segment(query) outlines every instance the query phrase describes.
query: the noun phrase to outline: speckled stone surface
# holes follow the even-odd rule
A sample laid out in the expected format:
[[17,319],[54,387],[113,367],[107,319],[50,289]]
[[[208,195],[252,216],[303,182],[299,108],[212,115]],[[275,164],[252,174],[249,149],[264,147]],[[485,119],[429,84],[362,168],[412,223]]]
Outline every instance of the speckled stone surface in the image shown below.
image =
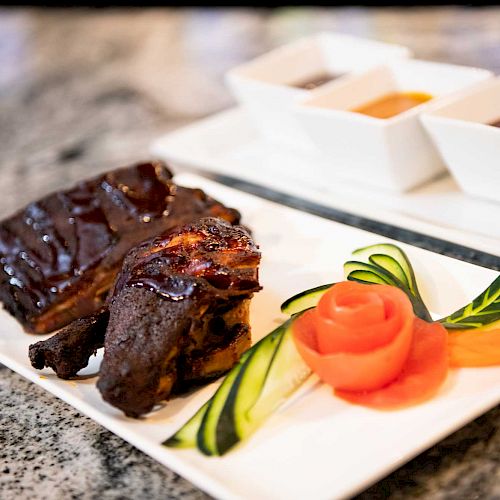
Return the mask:
[[[274,11],[236,10],[57,11],[0,9],[0,217],[31,200],[91,174],[147,157],[149,142],[160,134],[226,107],[232,102],[221,80],[226,69],[302,34],[329,29],[408,45],[419,57],[485,67],[500,72],[500,9],[449,9],[282,9]],[[0,499],[123,499],[206,498],[204,493],[56,398],[2,366],[0,376]],[[440,443],[361,494],[359,498],[419,498],[442,499],[500,498],[500,408],[496,408]],[[439,242],[416,239],[412,243],[498,268],[499,261],[483,260],[483,256],[441,246]],[[394,228],[378,226],[371,229],[410,240],[412,236],[394,232]],[[346,216],[349,223],[363,225],[363,221]]]
[[0,373],[0,395],[1,407],[0,441],[2,445],[0,453],[0,498],[76,499],[161,498],[167,499],[183,497],[202,499],[206,496],[177,475],[162,466],[118,437],[110,433],[63,402],[48,396],[42,389],[9,372],[7,368],[1,368]]

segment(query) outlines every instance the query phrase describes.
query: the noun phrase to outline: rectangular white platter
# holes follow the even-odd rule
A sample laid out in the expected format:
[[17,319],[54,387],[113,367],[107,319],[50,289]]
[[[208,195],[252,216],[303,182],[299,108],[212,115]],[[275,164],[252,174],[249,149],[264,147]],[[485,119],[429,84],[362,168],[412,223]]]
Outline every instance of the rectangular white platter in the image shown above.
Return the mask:
[[[41,339],[24,333],[19,325],[6,312],[0,312],[0,362],[57,396],[166,466],[176,471],[207,492],[220,499],[321,499],[345,497],[365,488],[422,451],[500,402],[500,367],[462,370],[453,373],[437,397],[427,403],[401,411],[380,412],[350,405],[335,398],[327,387],[317,383],[308,383],[250,439],[222,458],[208,458],[193,450],[172,450],[159,444],[184,423],[213,392],[218,384],[212,384],[185,397],[174,399],[158,411],[140,420],[126,418],[120,412],[103,402],[95,386],[96,377],[74,382],[59,380],[49,370],[37,371],[30,366],[27,354],[29,344]],[[227,205],[237,207],[243,215],[243,222],[251,228],[262,252],[261,281],[264,289],[253,298],[251,313],[252,335],[256,341],[283,320],[278,305],[292,294],[312,286],[342,279],[342,265],[353,249],[382,241],[379,236],[263,200],[184,172],[175,178],[179,184],[201,188]],[[444,315],[465,304],[483,290],[497,276],[496,272],[406,245],[401,245],[412,259],[425,300],[436,314]],[[97,373],[100,357],[94,358],[85,373]]]
[[240,106],[199,121],[157,139],[152,145],[152,153],[178,166],[207,171],[241,179],[332,208],[398,226],[500,256],[500,204],[467,196],[459,188],[451,176],[445,175],[407,193],[395,193],[338,179],[335,183],[324,183],[324,172],[333,168],[320,157],[263,140]]

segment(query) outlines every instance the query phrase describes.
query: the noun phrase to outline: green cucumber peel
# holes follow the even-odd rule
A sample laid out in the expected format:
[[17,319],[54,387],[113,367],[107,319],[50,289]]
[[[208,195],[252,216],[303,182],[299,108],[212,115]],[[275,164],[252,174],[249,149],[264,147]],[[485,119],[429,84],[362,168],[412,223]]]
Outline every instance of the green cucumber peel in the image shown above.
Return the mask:
[[[385,256],[390,258],[395,261],[407,278],[400,281],[406,282],[409,289],[414,293],[418,295],[418,289],[413,269],[409,259],[403,250],[394,244],[384,243],[367,246],[360,248],[352,252],[352,255],[357,258],[366,261],[372,261],[373,256],[374,258],[380,261],[380,256]],[[385,265],[373,262],[381,267],[386,268]],[[389,272],[394,273],[389,268]]]
[[388,272],[370,263],[367,263],[355,261],[349,261],[344,264],[344,273],[347,279],[354,281],[359,281],[361,280],[367,283],[380,284],[387,284],[395,286],[405,286],[396,279],[397,278],[391,276]]
[[219,416],[232,385],[243,365],[241,361],[230,371],[212,398],[208,401],[208,407],[203,417],[197,433],[197,438],[196,443],[199,450],[204,454],[209,456],[220,455],[217,440],[217,428],[219,421]]
[[387,284],[400,288],[409,298],[412,304],[415,315],[425,321],[432,322],[432,318],[420,295],[412,266],[406,254],[398,247],[392,244],[376,244],[353,251],[353,255],[367,261],[349,261],[344,264],[344,272],[347,280],[355,281],[367,284]]
[[413,291],[412,285],[409,280],[409,279],[400,263],[390,255],[378,254],[374,254],[369,257],[369,261],[376,266],[385,270],[390,273],[398,279],[401,283],[412,291]]
[[486,290],[485,290],[470,303],[446,317],[439,320],[447,329],[479,329],[500,321],[500,274],[489,286]]
[[315,307],[321,298],[326,292],[329,289],[335,284],[333,283],[329,283],[327,284],[315,287],[296,294],[285,301],[281,306],[281,310],[283,313],[291,316],[310,308]]
[[293,316],[245,352],[236,366],[231,370],[210,400],[205,403],[188,422],[163,444],[167,446],[179,448],[197,447],[204,454],[210,456],[222,455],[251,434],[309,377],[311,371],[302,359],[295,346],[291,327],[298,313]]
[[[251,349],[248,349],[241,357],[237,364],[230,370],[217,390],[214,394],[205,404],[206,409],[202,412],[203,407],[184,425],[188,426],[193,419],[202,411],[201,417],[198,422],[193,422],[189,433],[196,433],[194,445],[203,453],[207,455],[218,455],[216,443],[216,427],[218,420],[218,411],[223,404],[231,387],[232,382],[245,362],[251,354]],[[183,426],[176,434],[182,433],[184,426]],[[195,427],[198,423],[198,428]]]
[[254,421],[248,419],[248,411],[257,401],[265,383],[270,365],[285,331],[285,323],[274,330],[268,335],[259,341],[252,349],[253,351],[233,382],[220,414],[217,429],[217,443],[219,454],[224,454],[240,441],[251,433],[259,425]]
[[[406,254],[398,247],[392,244],[377,244],[358,249],[353,252],[353,256],[361,259],[349,261],[344,264],[344,272],[346,279],[366,284],[386,284],[400,288],[409,297],[416,315],[426,321],[432,321],[431,316],[420,295],[412,266]],[[310,307],[315,307],[324,294],[334,284],[325,284],[299,293],[285,301],[281,307],[282,312],[291,315],[295,314]]]
[[[368,283],[379,284],[386,284],[410,291],[407,285],[391,272],[371,262],[353,261],[347,261],[344,265],[344,273],[346,278],[353,277],[357,277],[364,280]],[[352,279],[352,281],[358,281],[358,279]]]
[[235,379],[220,416],[218,431],[218,448],[221,455],[228,451],[239,442],[249,437],[278,408],[283,404],[286,400],[311,374],[311,370],[302,359],[295,346],[292,331],[293,321],[302,313],[298,313],[261,340],[253,349],[255,349]]
[[293,392],[308,379],[312,372],[308,365],[304,362],[295,345],[292,332],[292,321],[289,321],[277,348],[266,377],[266,381],[256,402],[248,411],[248,417],[253,420],[261,422],[282,405]]
[[192,448],[196,447],[198,430],[209,405],[209,402],[207,402],[173,435],[162,443],[165,447],[182,448]]

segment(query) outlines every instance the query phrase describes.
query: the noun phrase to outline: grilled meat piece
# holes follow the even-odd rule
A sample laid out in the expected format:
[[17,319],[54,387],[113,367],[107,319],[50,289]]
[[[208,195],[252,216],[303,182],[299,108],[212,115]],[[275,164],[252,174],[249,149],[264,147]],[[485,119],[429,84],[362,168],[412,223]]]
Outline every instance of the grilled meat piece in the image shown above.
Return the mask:
[[249,302],[254,292],[259,291],[258,270],[260,254],[247,231],[240,226],[232,226],[221,219],[207,218],[172,231],[138,246],[129,253],[109,299],[110,317],[105,339],[105,352],[97,385],[105,400],[124,411],[128,416],[137,417],[150,411],[157,403],[168,398],[171,393],[182,391],[194,383],[200,383],[218,376],[231,368],[250,344],[250,331],[248,323]]
[[75,320],[49,339],[35,343],[29,347],[29,355],[32,366],[37,369],[48,367],[52,368],[60,378],[67,379],[75,376],[79,371],[87,366],[90,356],[96,353],[98,349],[104,347],[104,339],[109,317],[108,311],[106,308],[90,316]]
[[74,320],[91,314],[100,309],[129,249],[141,241],[179,225],[207,216],[221,217],[232,223],[239,222],[239,212],[225,207],[199,190],[179,187],[173,183],[170,171],[160,162],[140,164],[110,172],[78,184],[73,189],[55,193],[29,205],[14,215],[0,223],[0,299],[6,310],[18,319],[26,331],[33,333],[47,333],[62,327]]

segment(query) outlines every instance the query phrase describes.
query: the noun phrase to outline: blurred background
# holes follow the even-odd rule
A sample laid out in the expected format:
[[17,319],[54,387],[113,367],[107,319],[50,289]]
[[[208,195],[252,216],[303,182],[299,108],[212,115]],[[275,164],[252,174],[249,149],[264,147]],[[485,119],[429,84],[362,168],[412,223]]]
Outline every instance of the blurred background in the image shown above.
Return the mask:
[[224,85],[223,75],[229,68],[298,37],[322,30],[331,30],[406,45],[420,58],[486,67],[497,72],[500,68],[500,9],[451,7],[376,8],[365,7],[319,8],[284,7],[274,9],[236,8],[57,9],[2,7],[0,13],[0,162],[3,201],[0,206],[0,216],[51,190],[93,173],[148,157],[149,142],[163,133],[232,105],[233,101]]

